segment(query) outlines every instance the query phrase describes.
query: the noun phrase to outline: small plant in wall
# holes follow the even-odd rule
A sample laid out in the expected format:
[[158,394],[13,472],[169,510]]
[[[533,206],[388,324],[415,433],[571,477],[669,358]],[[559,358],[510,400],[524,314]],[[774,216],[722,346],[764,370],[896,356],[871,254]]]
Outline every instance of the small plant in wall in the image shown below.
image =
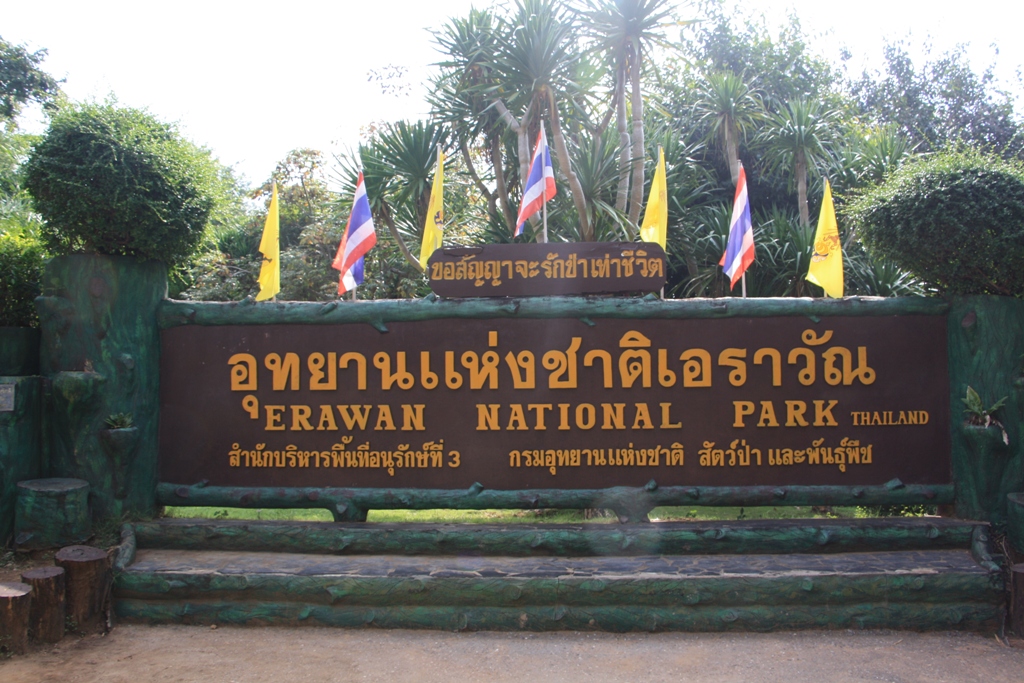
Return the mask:
[[126,429],[134,426],[132,413],[116,413],[118,414],[113,414],[106,418],[105,423],[108,429]]
[[994,426],[998,427],[1001,431],[1004,444],[1009,445],[1008,435],[1002,423],[993,417],[993,413],[1003,407],[1008,397],[1004,396],[986,409],[979,393],[968,385],[966,395],[963,401],[966,407],[964,411],[967,415],[967,423],[972,425],[985,427]]

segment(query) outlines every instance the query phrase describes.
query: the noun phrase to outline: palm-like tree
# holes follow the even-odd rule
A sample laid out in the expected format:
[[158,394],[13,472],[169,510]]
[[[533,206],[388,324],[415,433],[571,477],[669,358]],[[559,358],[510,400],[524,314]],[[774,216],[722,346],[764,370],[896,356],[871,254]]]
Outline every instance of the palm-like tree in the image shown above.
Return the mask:
[[695,108],[699,120],[707,127],[709,141],[718,144],[730,171],[733,185],[738,182],[739,166],[739,145],[765,116],[763,103],[758,93],[750,88],[743,78],[729,71],[709,73],[699,87],[699,96]]
[[801,225],[809,226],[809,211],[807,199],[808,170],[828,157],[827,147],[831,137],[831,126],[835,113],[830,110],[825,110],[816,102],[799,98],[787,102],[778,113],[769,116],[767,124],[758,136],[765,149],[764,157],[769,170],[791,170],[798,195],[798,206]]
[[[620,149],[618,183],[615,208],[621,212],[626,211],[628,194],[628,216],[631,223],[637,224],[643,200],[645,153],[643,117],[643,99],[640,84],[645,55],[656,46],[668,46],[664,33],[674,5],[668,0],[581,0],[577,13],[581,18],[581,27],[591,41],[591,49],[607,57],[614,69],[612,106],[615,110]],[[626,82],[631,86],[629,99],[632,123],[632,137],[627,130],[626,111]],[[628,193],[630,168],[632,168],[632,193]],[[670,22],[677,26],[681,22]]]
[[374,217],[383,221],[408,262],[419,271],[424,270],[407,245],[407,240],[420,240],[426,217],[439,146],[444,152],[448,131],[441,124],[433,123],[401,121],[383,126],[367,144],[359,146],[358,159],[353,158],[341,159],[343,192],[350,197],[360,166],[364,175],[368,197]]

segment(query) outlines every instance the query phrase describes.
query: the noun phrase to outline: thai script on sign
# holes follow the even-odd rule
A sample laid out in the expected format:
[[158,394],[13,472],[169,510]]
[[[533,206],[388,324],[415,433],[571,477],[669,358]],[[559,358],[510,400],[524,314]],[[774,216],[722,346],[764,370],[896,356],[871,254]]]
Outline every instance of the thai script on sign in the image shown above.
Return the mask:
[[353,436],[341,436],[341,443],[333,443],[330,450],[318,451],[301,450],[290,444],[283,449],[267,449],[266,443],[258,443],[252,450],[243,450],[236,441],[228,454],[230,468],[317,468],[382,469],[392,476],[400,469],[457,468],[461,465],[461,454],[453,449],[445,453],[443,441],[423,443],[419,450],[412,450],[408,444],[401,444],[394,450],[372,450],[369,441],[350,449]]
[[763,373],[773,387],[800,385],[808,387],[822,380],[828,386],[873,385],[877,372],[870,366],[867,346],[849,347],[832,342],[834,330],[824,330],[820,335],[807,328],[801,335],[800,344],[789,349],[772,347],[728,347],[715,354],[703,347],[655,348],[650,338],[638,330],[629,330],[619,338],[617,348],[584,348],[582,336],[571,337],[567,346],[536,353],[530,349],[500,348],[498,331],[488,331],[487,350],[445,350],[357,352],[319,351],[301,357],[294,352],[264,354],[261,359],[250,353],[235,353],[228,358],[231,392],[257,392],[268,379],[272,391],[318,391],[355,390],[407,391],[416,387],[428,390],[496,389],[532,390],[544,385],[550,389],[576,389],[582,373],[596,373],[603,388],[644,389],[655,387],[707,388],[723,381],[736,388],[746,385],[750,373]]

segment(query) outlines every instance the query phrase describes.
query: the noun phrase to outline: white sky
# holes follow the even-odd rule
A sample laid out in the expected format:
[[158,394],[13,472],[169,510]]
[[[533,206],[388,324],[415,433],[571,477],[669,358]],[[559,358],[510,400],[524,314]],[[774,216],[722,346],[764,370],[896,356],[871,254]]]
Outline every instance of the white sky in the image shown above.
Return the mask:
[[[358,143],[360,128],[374,121],[420,117],[427,109],[421,96],[429,64],[439,59],[426,28],[439,27],[447,17],[465,14],[471,5],[486,6],[489,0],[383,0],[354,2],[191,0],[163,3],[140,0],[10,0],[0,12],[0,35],[7,41],[50,50],[43,69],[65,81],[63,88],[73,100],[102,100],[112,93],[122,105],[146,108],[162,120],[177,122],[190,139],[213,150],[223,163],[234,166],[250,183],[262,182],[291,148],[310,147],[329,152]],[[909,37],[917,48],[930,38],[934,55],[966,42],[976,71],[995,60],[999,77],[1009,86],[1024,63],[1024,43],[1019,36],[1024,20],[1024,5],[1018,0],[994,0],[975,4],[917,0],[748,0],[742,4],[746,12],[765,13],[770,25],[779,24],[793,8],[825,56],[836,57],[842,45],[854,52],[853,67],[880,60],[883,40]],[[391,64],[408,68],[412,94],[400,97],[382,95],[379,85],[367,81],[368,72]],[[681,18],[696,18],[684,4],[679,11]]]

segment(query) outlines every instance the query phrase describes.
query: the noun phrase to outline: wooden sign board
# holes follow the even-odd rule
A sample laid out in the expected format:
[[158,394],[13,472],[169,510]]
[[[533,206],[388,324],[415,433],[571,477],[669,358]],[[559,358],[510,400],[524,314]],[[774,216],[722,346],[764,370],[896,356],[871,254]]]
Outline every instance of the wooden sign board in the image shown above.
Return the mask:
[[563,489],[658,485],[878,485],[897,478],[908,484],[950,483],[950,438],[945,319],[941,316],[831,317],[818,320],[794,317],[707,319],[446,319],[388,323],[386,333],[366,324],[175,327],[162,331],[160,481],[187,484],[205,480],[223,486],[422,488],[464,489],[478,482],[490,489]]
[[428,263],[427,272],[431,289],[436,295],[447,297],[508,297],[650,292],[659,291],[666,282],[665,253],[656,243],[584,243],[500,244],[435,250]]

